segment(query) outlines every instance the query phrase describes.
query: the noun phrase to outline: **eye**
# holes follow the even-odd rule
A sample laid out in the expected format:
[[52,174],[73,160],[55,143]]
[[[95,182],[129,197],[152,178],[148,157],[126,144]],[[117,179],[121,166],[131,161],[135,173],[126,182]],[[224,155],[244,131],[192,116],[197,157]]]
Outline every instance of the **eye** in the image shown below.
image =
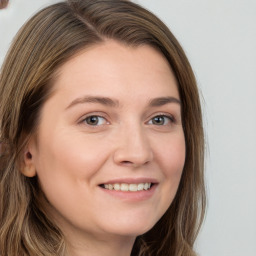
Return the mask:
[[89,116],[85,118],[82,122],[85,123],[90,126],[98,126],[103,125],[108,123],[106,119],[103,117],[95,115],[91,115],[93,116]]
[[165,115],[156,115],[158,116],[154,116],[149,122],[149,124],[153,125],[157,125],[159,126],[163,125],[167,125],[171,123],[174,123],[174,121],[173,117]]

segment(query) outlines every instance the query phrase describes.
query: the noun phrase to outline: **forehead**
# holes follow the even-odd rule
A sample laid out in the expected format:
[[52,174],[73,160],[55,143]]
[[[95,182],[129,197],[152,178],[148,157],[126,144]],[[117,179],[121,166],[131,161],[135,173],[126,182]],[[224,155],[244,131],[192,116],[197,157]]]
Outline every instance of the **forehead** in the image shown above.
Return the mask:
[[114,41],[109,40],[105,42],[85,49],[68,61],[59,69],[57,78],[54,84],[56,91],[62,91],[66,90],[74,94],[76,90],[80,90],[80,92],[88,90],[92,93],[103,93],[112,95],[116,92],[124,92],[129,94],[137,92],[139,94],[145,95],[146,93],[167,94],[171,92],[174,96],[178,97],[177,82],[168,62],[162,54],[151,46],[145,45],[134,47],[125,45]]

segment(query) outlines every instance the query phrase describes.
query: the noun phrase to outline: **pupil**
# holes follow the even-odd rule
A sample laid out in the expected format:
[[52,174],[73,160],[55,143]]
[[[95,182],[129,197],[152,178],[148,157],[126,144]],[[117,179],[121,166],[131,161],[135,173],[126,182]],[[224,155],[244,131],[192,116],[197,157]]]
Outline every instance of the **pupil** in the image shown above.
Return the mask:
[[87,123],[93,125],[97,125],[98,121],[98,118],[96,116],[92,116],[87,119]]
[[163,124],[163,117],[162,117],[158,116],[160,117],[155,117],[154,119],[154,123],[157,124]]

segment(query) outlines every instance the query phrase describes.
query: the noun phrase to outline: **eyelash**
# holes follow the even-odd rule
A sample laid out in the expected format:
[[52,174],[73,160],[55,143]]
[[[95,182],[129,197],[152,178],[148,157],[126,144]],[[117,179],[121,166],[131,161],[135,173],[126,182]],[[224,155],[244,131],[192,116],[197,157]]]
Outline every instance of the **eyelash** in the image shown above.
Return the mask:
[[[172,115],[162,114],[157,114],[159,115],[155,115],[148,121],[146,122],[149,123],[150,125],[163,126],[167,126],[170,121],[170,125],[171,124],[175,123],[175,119]],[[109,124],[109,123],[106,118],[100,115],[94,114],[96,115],[90,115],[85,117],[80,123],[84,124],[85,122],[87,126],[93,127],[97,127],[103,125]],[[163,118],[164,120],[164,124],[154,124],[153,121],[156,118]],[[90,124],[88,122],[90,118],[97,118],[97,124]],[[102,124],[98,124],[99,123],[99,119],[103,119],[105,120],[104,122],[106,123]]]
[[[159,114],[154,116],[150,119],[149,123],[150,121],[151,123],[151,125],[161,126],[165,126],[169,124],[167,123],[165,123],[169,121],[171,124],[175,123],[175,118],[171,115],[163,114]],[[163,118],[164,120],[164,124],[159,124],[161,125],[157,124],[153,124],[153,119],[155,119],[156,118]],[[167,119],[168,121],[165,120]]]
[[98,123],[94,125],[93,124],[89,124],[88,122],[91,117],[91,119],[93,118],[97,118],[97,119],[99,122],[99,119],[104,119],[106,123],[106,124],[110,124],[109,123],[105,117],[98,115],[94,114],[96,115],[91,115],[87,116],[84,118],[83,119],[81,122],[82,123],[87,123],[85,124],[91,127],[95,127],[103,125],[104,124],[98,124]]

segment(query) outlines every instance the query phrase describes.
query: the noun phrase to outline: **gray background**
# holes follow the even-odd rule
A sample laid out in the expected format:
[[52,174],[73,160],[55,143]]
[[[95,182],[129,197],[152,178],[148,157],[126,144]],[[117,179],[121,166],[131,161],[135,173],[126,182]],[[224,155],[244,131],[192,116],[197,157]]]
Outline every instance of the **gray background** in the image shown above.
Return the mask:
[[[155,13],[167,24],[183,46],[190,60],[195,72],[202,95],[205,128],[208,147],[207,151],[206,174],[208,197],[208,208],[207,217],[197,243],[197,250],[201,256],[256,256],[256,250],[256,113],[256,26],[256,0],[134,0]],[[30,16],[42,7],[57,1],[43,0],[10,0],[11,2],[8,9],[0,11],[0,64],[1,64],[12,39],[19,28]]]

